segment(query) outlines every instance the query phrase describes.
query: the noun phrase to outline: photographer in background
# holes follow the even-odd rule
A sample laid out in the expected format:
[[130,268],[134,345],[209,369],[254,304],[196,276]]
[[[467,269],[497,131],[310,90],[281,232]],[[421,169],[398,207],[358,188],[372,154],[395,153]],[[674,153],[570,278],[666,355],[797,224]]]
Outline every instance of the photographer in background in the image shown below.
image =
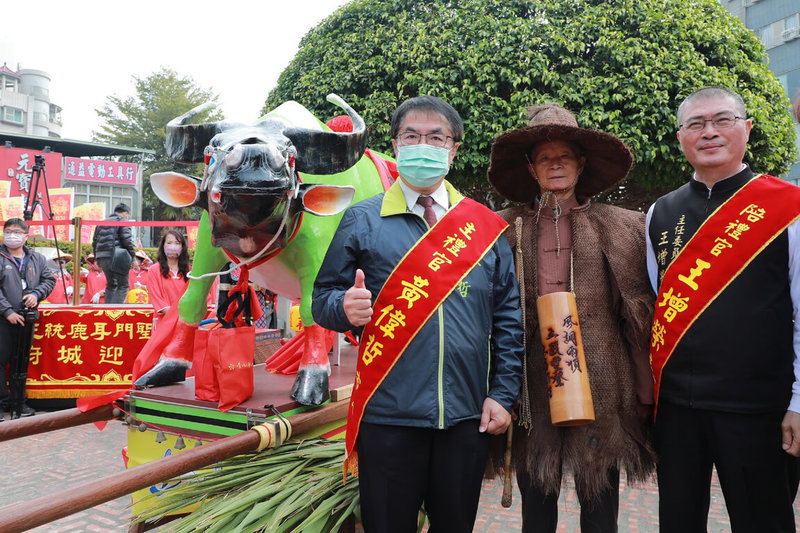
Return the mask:
[[[9,391],[5,378],[5,367],[16,358],[26,358],[30,354],[14,353],[16,347],[19,343],[11,341],[21,335],[21,328],[25,327],[26,319],[30,322],[38,319],[39,315],[36,309],[40,301],[45,299],[54,288],[55,278],[46,263],[45,257],[25,246],[28,233],[28,226],[21,218],[11,218],[5,222],[3,229],[3,242],[0,246],[0,318],[0,384],[0,403],[8,409]],[[30,416],[35,414],[34,410],[23,403],[20,416]],[[31,342],[21,343],[29,349]],[[0,409],[0,421],[4,420]],[[33,328],[30,332],[32,342]],[[10,385],[15,386],[13,378]],[[23,389],[21,398],[25,398]]]

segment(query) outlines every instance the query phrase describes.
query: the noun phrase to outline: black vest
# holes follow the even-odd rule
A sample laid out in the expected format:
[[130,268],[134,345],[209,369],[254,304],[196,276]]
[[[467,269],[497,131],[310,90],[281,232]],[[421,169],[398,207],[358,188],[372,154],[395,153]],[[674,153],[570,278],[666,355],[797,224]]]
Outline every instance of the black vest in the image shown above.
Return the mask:
[[[784,231],[753,259],[750,263],[701,314],[681,340],[663,369],[659,400],[691,407],[736,412],[784,411],[789,405],[793,381],[793,313],[788,274],[788,233]],[[747,168],[738,174],[715,184],[711,191],[703,184],[694,180],[658,200],[654,206],[649,228],[649,234],[658,264],[660,282],[667,267],[708,216],[752,178],[752,172]]]

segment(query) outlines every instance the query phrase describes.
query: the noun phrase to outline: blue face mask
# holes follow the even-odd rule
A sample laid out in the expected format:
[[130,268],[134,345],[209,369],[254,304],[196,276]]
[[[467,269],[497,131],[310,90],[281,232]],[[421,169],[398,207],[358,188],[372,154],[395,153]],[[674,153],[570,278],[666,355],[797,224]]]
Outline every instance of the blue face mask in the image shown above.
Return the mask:
[[433,186],[449,172],[449,162],[450,150],[440,147],[436,147],[425,144],[400,146],[397,151],[397,168],[399,173],[410,185],[420,188],[427,188]]

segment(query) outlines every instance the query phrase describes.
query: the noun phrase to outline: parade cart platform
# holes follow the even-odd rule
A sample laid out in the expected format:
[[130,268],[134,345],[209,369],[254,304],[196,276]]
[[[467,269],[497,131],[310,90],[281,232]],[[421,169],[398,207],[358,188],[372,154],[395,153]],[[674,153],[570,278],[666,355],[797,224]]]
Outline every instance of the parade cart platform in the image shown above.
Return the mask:
[[[289,393],[297,375],[281,375],[268,372],[263,364],[254,365],[254,392],[252,397],[227,412],[218,411],[216,402],[203,401],[195,399],[194,378],[188,378],[183,382],[161,387],[130,391],[127,398],[130,410],[125,410],[139,422],[147,424],[149,430],[157,427],[165,431],[206,440],[212,440],[238,433],[275,416],[273,408],[286,417],[296,414],[311,411],[314,407],[304,406],[291,399]],[[354,382],[356,362],[355,348],[350,347],[342,350],[340,365],[331,364],[331,373],[329,377],[329,385],[334,401],[349,397],[348,392]]]
[[[177,454],[220,439],[238,434],[277,416],[276,411],[285,418],[306,415],[309,422],[301,432],[293,431],[292,441],[314,437],[333,438],[344,438],[346,422],[346,410],[355,375],[356,351],[354,347],[342,348],[338,366],[331,358],[331,373],[329,377],[331,400],[320,407],[304,406],[288,397],[296,376],[267,373],[263,364],[254,365],[254,393],[251,398],[226,412],[219,411],[216,402],[208,402],[195,399],[193,378],[169,386],[140,390],[131,390],[125,398],[125,409],[129,423],[127,449],[125,453],[127,469]],[[180,482],[154,484],[133,493],[133,516],[142,513],[148,506],[146,497],[177,486]],[[333,417],[322,415],[334,405],[339,403],[341,407]],[[319,412],[319,420],[313,420]]]
[[[254,393],[251,398],[227,412],[220,412],[216,403],[195,400],[193,377],[173,385],[143,390],[118,390],[119,399],[111,403],[103,403],[86,411],[76,408],[9,421],[0,426],[0,442],[93,422],[102,423],[115,418],[128,422],[127,445],[121,452],[127,467],[124,472],[81,482],[71,488],[8,506],[3,508],[4,519],[0,531],[7,532],[25,531],[125,495],[133,495],[132,517],[147,508],[141,501],[144,496],[160,493],[178,485],[183,474],[204,469],[225,459],[256,450],[263,442],[263,428],[280,415],[291,425],[291,443],[314,437],[344,439],[349,398],[355,377],[356,349],[349,346],[341,349],[340,357],[332,358],[330,380],[331,400],[318,407],[302,406],[288,396],[296,376],[267,373],[263,364],[254,365]],[[131,525],[131,531],[144,531],[158,524],[141,522]],[[355,522],[349,520],[344,531],[352,531]],[[172,515],[160,518],[159,523],[176,517]]]

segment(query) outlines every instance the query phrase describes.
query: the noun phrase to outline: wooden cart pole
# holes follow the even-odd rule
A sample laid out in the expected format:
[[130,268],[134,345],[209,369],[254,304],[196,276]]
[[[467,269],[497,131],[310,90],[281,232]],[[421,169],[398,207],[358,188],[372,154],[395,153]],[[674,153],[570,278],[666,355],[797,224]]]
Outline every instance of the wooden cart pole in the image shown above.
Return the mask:
[[73,408],[55,412],[40,414],[34,417],[21,418],[9,421],[0,425],[0,442],[47,432],[100,421],[107,421],[121,416],[121,410],[114,414],[114,407],[111,403],[86,412]]
[[[261,441],[260,434],[254,430],[247,431],[134,467],[121,473],[109,476],[52,494],[0,508],[0,533],[14,533],[28,530],[161,482],[234,456],[257,449]],[[328,404],[316,410],[288,417],[294,435],[299,435],[320,425],[347,417],[349,401],[343,401]]]

